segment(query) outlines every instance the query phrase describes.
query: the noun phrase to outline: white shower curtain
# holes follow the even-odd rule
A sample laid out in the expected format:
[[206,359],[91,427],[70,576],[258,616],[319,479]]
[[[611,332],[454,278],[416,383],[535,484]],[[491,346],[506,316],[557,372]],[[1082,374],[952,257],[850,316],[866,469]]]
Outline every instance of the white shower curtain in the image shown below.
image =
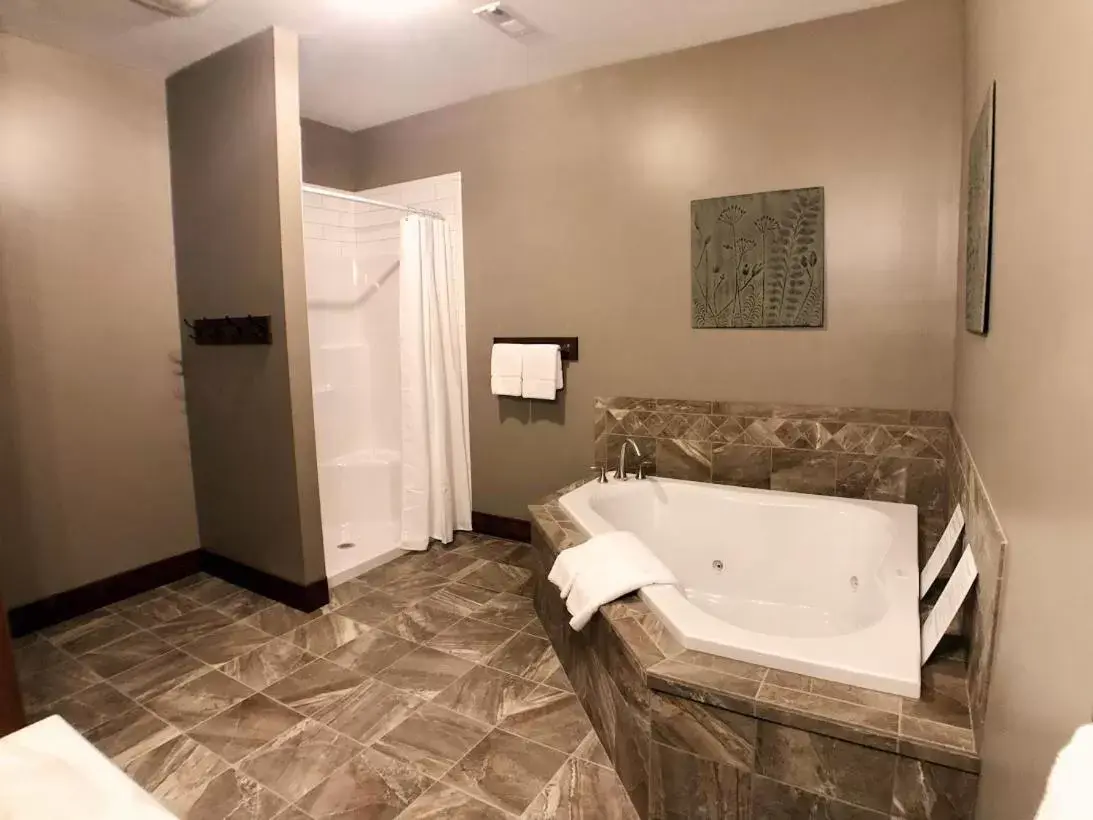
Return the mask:
[[450,543],[455,529],[470,530],[471,494],[464,303],[462,283],[456,277],[449,226],[442,220],[413,215],[402,221],[400,280],[400,341],[402,477],[401,548],[425,551],[431,538]]

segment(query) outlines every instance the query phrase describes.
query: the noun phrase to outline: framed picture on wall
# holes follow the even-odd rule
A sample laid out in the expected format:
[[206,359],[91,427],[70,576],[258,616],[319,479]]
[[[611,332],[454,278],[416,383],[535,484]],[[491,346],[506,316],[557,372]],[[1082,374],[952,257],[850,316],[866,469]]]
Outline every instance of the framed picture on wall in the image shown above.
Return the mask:
[[988,332],[993,233],[994,161],[994,143],[996,86],[992,83],[978,119],[970,144],[967,180],[967,210],[965,282],[966,295],[965,308],[966,330],[983,336]]

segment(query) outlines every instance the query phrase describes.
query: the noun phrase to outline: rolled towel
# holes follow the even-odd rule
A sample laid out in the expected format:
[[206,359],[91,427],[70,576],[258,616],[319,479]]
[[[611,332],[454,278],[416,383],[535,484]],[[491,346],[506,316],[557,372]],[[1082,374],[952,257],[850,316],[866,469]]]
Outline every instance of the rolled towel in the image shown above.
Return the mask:
[[560,552],[547,578],[557,586],[571,616],[570,627],[577,631],[581,630],[601,606],[638,589],[649,585],[678,583],[674,575],[640,539],[631,532],[617,531],[592,537],[585,543]]
[[1048,781],[1045,794],[1035,820],[1088,820],[1093,814],[1093,725],[1087,725],[1078,729],[1069,743],[1058,755]]

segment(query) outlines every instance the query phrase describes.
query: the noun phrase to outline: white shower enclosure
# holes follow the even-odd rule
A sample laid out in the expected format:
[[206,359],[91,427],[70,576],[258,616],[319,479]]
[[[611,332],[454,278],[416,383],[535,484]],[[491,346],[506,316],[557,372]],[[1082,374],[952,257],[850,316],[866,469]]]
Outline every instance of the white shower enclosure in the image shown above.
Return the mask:
[[[305,187],[303,202],[307,294],[318,466],[327,575],[332,586],[403,553],[402,455],[403,446],[400,370],[400,237],[405,211],[311,192]],[[451,174],[368,191],[354,192],[357,196],[442,214],[450,235],[454,317],[465,348],[461,175]]]

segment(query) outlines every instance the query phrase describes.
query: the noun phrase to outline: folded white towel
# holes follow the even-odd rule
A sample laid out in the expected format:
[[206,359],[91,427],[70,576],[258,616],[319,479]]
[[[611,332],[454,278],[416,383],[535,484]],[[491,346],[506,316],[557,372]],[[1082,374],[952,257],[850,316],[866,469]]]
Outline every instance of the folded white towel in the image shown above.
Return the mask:
[[557,391],[563,387],[560,347],[555,344],[533,344],[524,346],[522,376],[522,397],[527,398],[555,400]]
[[1034,820],[1087,820],[1093,816],[1093,779],[1089,776],[1093,769],[1093,724],[1078,729],[1069,744],[1059,753],[1049,778],[1044,799]]
[[522,396],[522,381],[524,346],[516,344],[494,344],[492,349],[491,362],[491,392],[495,395]]
[[655,584],[676,584],[677,580],[673,574],[641,540],[631,532],[617,531],[592,537],[585,543],[560,552],[548,576],[548,580],[556,585],[572,617],[569,626],[578,631],[584,627],[601,606],[642,587]]

